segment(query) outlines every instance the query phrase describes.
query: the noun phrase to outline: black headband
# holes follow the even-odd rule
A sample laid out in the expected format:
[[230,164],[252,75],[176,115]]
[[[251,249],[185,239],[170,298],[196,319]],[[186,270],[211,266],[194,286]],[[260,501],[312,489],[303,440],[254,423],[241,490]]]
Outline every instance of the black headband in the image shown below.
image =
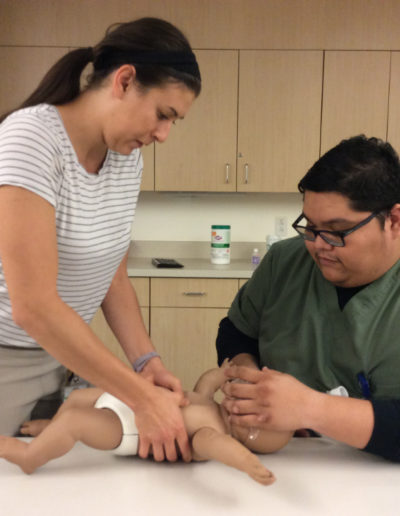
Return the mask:
[[139,65],[159,65],[169,67],[181,72],[191,75],[200,80],[200,72],[194,52],[170,51],[151,51],[141,50],[129,52],[121,52],[110,49],[110,51],[101,53],[98,57],[94,59],[94,69],[106,69],[111,66],[126,64]]

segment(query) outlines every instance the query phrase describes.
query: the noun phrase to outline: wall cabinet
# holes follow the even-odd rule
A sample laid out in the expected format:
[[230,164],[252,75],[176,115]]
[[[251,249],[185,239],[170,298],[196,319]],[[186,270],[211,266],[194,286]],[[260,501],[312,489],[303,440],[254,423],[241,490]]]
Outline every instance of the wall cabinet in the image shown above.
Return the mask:
[[323,56],[322,51],[195,51],[198,57],[204,85],[201,95],[195,102],[184,123],[172,130],[166,145],[156,145],[155,174],[155,190],[174,191],[214,191],[285,192],[296,191],[297,180],[317,158],[319,154]]
[[3,73],[0,82],[0,115],[15,108],[19,105],[31,94],[50,67],[70,49],[66,48],[32,47],[0,47],[0,63],[3,63],[3,69],[8,71]]
[[202,77],[202,92],[193,104],[184,121],[178,121],[172,128],[166,144],[156,144],[155,155],[155,191],[236,191],[236,143],[237,121],[238,51],[204,51],[200,50],[195,53],[198,59]]
[[389,96],[389,105],[388,132],[387,139],[399,153],[400,149],[400,77],[400,52],[392,52],[391,57],[390,91]]
[[319,156],[323,60],[323,51],[240,51],[239,98],[237,190],[245,192],[297,192],[297,184],[300,178]]
[[154,144],[141,148],[144,166],[143,171],[141,186],[141,191],[154,191]]
[[[184,121],[179,121],[172,129],[167,142],[143,148],[144,168],[142,190],[153,191],[280,192],[297,192],[297,182],[319,156],[344,138],[362,133],[390,140],[396,149],[400,149],[400,61],[399,52],[381,51],[259,50],[197,50],[197,54],[203,79],[203,90]],[[0,82],[0,113],[14,108],[30,93],[51,65],[70,48],[26,47],[0,47],[0,61],[11,63],[10,69]]]
[[[102,312],[99,308],[92,321],[91,327],[94,332],[107,347],[111,351],[123,361],[129,365],[129,362],[119,343],[111,330],[107,324]],[[149,294],[150,282],[149,278],[130,278],[130,280],[135,289],[138,299],[146,329],[149,333],[150,324],[149,311],[150,299]]]
[[[374,136],[385,140],[387,136],[390,67],[390,52],[365,51],[361,52],[335,51],[327,51],[325,57],[324,85],[321,136],[321,155],[345,138],[360,134],[364,134],[369,137]],[[398,98],[398,92],[394,95]]]

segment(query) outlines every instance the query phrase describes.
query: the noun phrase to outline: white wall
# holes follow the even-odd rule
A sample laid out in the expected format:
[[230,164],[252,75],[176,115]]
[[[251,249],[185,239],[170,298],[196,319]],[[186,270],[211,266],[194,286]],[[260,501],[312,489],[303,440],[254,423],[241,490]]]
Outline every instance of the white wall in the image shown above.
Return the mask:
[[231,242],[258,242],[265,241],[266,235],[275,233],[275,217],[286,217],[288,230],[287,236],[295,235],[290,225],[302,210],[302,198],[300,193],[283,194],[249,193],[178,193],[142,192],[140,196],[132,234],[133,240],[186,241],[210,241],[210,225],[215,224],[231,224]]

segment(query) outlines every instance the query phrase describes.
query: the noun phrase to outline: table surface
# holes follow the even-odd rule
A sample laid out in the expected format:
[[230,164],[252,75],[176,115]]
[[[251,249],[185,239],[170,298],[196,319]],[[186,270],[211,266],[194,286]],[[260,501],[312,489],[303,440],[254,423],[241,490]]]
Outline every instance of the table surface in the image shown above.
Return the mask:
[[78,443],[69,454],[46,465],[28,477],[15,466],[0,459],[0,515],[5,516],[67,516],[75,515],[118,516],[122,515],[143,516],[217,515],[286,516],[296,515],[341,516],[393,516],[400,513],[400,466],[324,438],[294,438],[285,448],[276,454],[261,456],[262,462],[275,473],[277,480],[272,486],[259,485],[245,474],[213,461],[201,463],[157,463],[135,457],[118,457],[109,452],[97,451]]

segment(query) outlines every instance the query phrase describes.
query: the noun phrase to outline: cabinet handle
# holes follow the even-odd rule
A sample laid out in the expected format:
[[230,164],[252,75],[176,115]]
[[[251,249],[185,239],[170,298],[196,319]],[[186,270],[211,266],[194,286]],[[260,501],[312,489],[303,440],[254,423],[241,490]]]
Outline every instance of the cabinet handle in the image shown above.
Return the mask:
[[206,292],[183,292],[183,295],[188,296],[205,296],[206,294]]
[[244,171],[245,175],[244,179],[244,183],[247,184],[249,183],[249,166],[247,162],[244,166]]
[[226,163],[225,166],[225,183],[229,183],[230,168],[230,164],[228,163]]

